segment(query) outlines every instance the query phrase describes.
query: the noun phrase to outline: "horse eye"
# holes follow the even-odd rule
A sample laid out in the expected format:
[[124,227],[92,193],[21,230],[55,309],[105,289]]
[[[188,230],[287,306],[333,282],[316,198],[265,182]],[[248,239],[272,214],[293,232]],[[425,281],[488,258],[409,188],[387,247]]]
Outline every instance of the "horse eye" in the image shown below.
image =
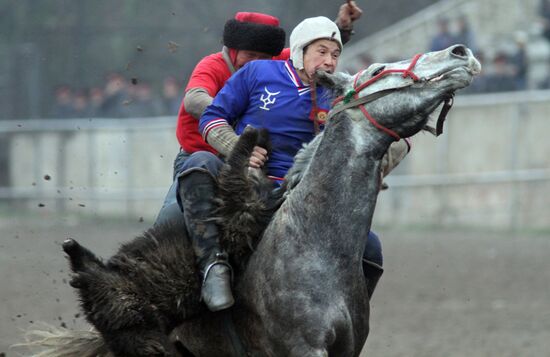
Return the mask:
[[382,72],[385,68],[385,66],[381,66],[372,73],[372,77],[374,77]]

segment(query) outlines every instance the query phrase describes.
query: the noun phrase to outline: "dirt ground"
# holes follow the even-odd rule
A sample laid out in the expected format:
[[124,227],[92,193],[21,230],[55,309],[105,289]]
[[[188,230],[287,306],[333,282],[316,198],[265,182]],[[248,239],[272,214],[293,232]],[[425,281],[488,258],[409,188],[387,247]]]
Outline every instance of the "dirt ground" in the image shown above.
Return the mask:
[[[371,331],[362,357],[391,357],[396,356],[443,357],[484,356],[507,357],[550,356],[550,234],[500,234],[492,232],[377,229],[384,246],[385,272],[373,299],[371,321]],[[66,237],[73,237],[106,258],[113,253],[120,243],[129,240],[148,226],[147,222],[105,222],[68,218],[50,217],[46,216],[30,219],[0,218],[0,355],[19,356],[9,345],[22,341],[21,331],[39,321],[80,329],[87,327],[78,309],[76,298],[68,283],[67,264],[59,245]]]

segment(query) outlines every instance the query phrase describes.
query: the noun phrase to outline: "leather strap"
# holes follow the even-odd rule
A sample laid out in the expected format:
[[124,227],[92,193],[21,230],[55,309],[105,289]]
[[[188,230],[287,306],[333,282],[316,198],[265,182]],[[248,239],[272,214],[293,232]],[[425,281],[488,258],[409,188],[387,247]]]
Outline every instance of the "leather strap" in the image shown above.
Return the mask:
[[345,110],[369,103],[387,95],[397,90],[396,88],[391,88],[393,89],[388,89],[379,91],[366,96],[351,100],[348,102],[339,106],[333,108],[329,113],[327,120],[331,119],[335,115]]
[[443,126],[447,115],[450,110],[451,109],[454,102],[454,96],[451,96],[449,99],[445,100],[444,104],[439,115],[436,126],[436,136],[439,136],[443,131]]

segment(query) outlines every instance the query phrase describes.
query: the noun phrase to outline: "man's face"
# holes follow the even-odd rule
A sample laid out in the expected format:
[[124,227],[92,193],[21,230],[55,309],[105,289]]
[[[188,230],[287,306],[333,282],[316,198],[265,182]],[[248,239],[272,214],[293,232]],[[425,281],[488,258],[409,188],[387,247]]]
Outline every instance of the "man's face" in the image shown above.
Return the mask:
[[247,63],[253,60],[270,59],[273,57],[269,54],[264,53],[255,51],[243,50],[239,50],[236,57],[235,64],[235,69],[239,69]]
[[337,42],[325,39],[321,39],[311,43],[306,49],[303,60],[304,65],[304,69],[308,77],[312,77],[316,70],[320,69],[329,73],[333,73],[337,65],[341,51]]

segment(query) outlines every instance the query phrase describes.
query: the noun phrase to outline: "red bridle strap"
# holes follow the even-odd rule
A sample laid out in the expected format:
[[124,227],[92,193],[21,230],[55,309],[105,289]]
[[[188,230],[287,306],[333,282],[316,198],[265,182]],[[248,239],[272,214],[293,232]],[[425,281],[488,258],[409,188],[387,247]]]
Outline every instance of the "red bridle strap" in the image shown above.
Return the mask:
[[413,57],[408,68],[404,70],[400,69],[395,69],[385,70],[381,72],[374,77],[363,83],[358,87],[356,87],[356,83],[359,77],[359,76],[356,77],[354,83],[354,88],[357,97],[360,91],[385,76],[389,74],[396,73],[402,73],[402,77],[405,78],[409,77],[415,82],[419,81],[419,78],[412,71],[421,55],[422,54],[418,54]]
[[401,138],[396,132],[384,126],[379,123],[371,116],[363,105],[358,105],[359,108],[363,114],[375,127],[391,136],[392,137],[398,142]]
[[[360,71],[356,76],[354,80],[353,89],[345,95],[337,97],[332,104],[333,106],[342,101],[345,103],[349,103],[352,99],[358,99],[360,91],[387,75],[395,73],[402,73],[402,77],[405,78],[410,77],[415,82],[420,80],[418,76],[414,74],[413,70],[422,54],[417,54],[412,59],[407,69],[391,69],[382,71],[367,81],[358,86],[356,85],[364,70]],[[358,106],[367,119],[377,128],[398,140],[400,139],[400,136],[394,131],[378,123],[367,111],[363,105],[358,105]]]

